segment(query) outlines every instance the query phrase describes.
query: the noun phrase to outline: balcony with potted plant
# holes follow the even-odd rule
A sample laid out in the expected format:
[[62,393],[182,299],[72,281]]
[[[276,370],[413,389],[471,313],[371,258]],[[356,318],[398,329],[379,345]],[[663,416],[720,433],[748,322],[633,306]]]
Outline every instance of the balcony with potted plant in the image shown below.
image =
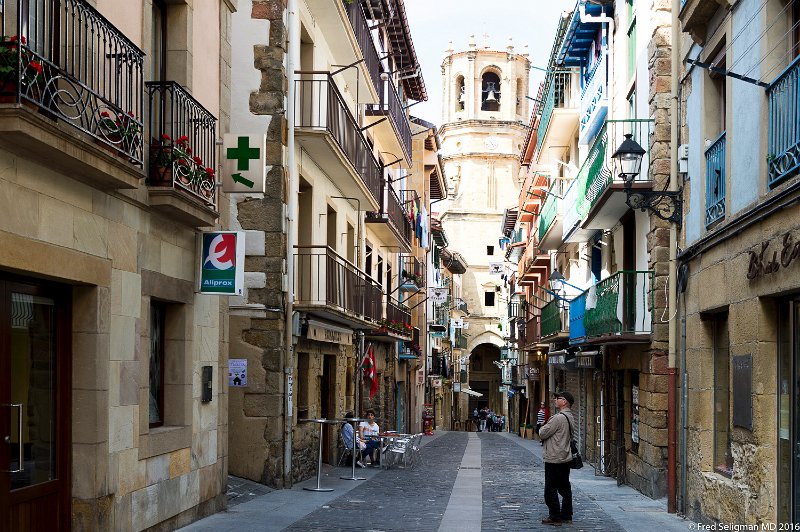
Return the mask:
[[[15,0],[3,2],[4,15],[0,24],[3,36],[0,40],[0,146],[18,155],[56,168],[75,179],[103,189],[129,189],[137,187],[143,175],[142,108],[142,80],[143,52],[85,0],[65,0],[55,3],[45,0]],[[37,24],[29,24],[22,13],[37,13]],[[102,39],[93,38],[99,34],[103,35]]]
[[218,216],[215,171],[215,138],[216,118],[194,99],[185,89],[175,82],[147,82],[150,107],[150,134],[147,183],[150,202],[153,207],[182,222],[193,227],[203,227],[213,225]]

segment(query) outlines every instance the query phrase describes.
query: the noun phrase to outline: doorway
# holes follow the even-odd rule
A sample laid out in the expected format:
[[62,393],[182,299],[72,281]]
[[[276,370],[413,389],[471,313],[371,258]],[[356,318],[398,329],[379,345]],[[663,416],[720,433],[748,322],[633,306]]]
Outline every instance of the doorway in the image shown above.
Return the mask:
[[0,530],[67,530],[70,522],[70,431],[71,414],[70,391],[70,299],[67,287],[0,277]]
[[788,520],[800,518],[800,408],[796,405],[800,404],[800,298],[795,297],[791,299],[778,302],[778,469],[778,518]]
[[[320,392],[321,396],[321,417],[325,419],[331,419],[339,417],[335,411],[336,381],[335,377],[336,373],[336,355],[323,355],[323,372],[321,380]],[[325,425],[323,432],[323,440],[322,444],[323,454],[322,461],[331,464],[335,453],[336,431],[339,425]]]

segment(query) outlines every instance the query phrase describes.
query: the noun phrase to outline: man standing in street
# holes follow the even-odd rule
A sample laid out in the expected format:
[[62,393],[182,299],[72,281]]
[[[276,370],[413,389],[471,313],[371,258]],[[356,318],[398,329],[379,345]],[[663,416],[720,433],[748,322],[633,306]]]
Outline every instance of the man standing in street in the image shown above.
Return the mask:
[[[555,392],[554,396],[558,414],[552,416],[539,430],[539,435],[543,442],[543,459],[545,463],[545,475],[544,498],[550,514],[540,522],[544,524],[559,526],[563,523],[571,523],[573,511],[571,485],[569,479],[572,456],[570,442],[576,427],[572,413],[570,409],[575,399],[570,392]],[[559,504],[559,495],[563,500]]]

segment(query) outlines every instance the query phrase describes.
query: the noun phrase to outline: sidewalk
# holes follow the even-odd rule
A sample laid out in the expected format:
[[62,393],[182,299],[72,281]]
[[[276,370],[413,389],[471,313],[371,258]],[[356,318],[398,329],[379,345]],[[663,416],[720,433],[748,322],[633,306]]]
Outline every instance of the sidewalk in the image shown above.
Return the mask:
[[[660,532],[679,531],[684,532],[688,530],[691,523],[678,516],[667,512],[667,498],[655,500],[644,495],[627,485],[618,486],[615,478],[595,475],[595,468],[586,462],[583,469],[570,471],[571,486],[586,495],[622,526],[625,531],[638,532],[645,530],[656,530]],[[543,448],[538,440],[524,439],[513,433],[501,433],[530,451],[541,460]]]

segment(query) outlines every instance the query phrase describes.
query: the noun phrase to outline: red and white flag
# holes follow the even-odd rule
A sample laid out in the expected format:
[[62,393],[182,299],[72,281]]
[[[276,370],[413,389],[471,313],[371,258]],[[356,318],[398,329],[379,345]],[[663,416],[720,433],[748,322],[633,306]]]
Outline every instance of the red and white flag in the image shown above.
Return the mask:
[[364,382],[369,384],[370,399],[372,399],[378,390],[378,382],[375,357],[374,351],[371,343],[369,343],[361,363],[361,367],[363,368],[363,376]]

